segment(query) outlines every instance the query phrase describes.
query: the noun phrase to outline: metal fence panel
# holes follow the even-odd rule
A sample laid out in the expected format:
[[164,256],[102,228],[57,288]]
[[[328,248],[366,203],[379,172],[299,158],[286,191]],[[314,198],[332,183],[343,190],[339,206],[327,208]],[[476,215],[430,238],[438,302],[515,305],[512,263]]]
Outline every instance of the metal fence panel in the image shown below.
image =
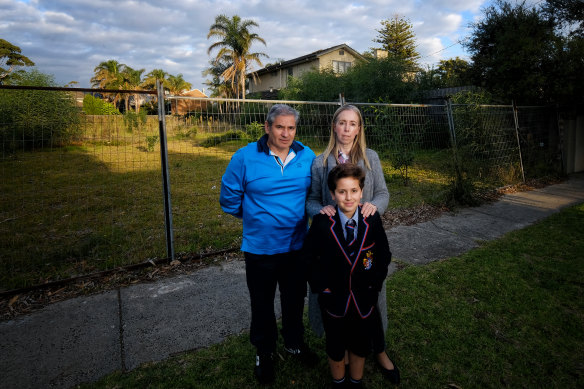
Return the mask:
[[[119,115],[84,115],[69,91],[21,90],[0,89],[1,194],[0,207],[0,291],[22,287],[166,257],[164,204],[162,196],[160,138],[156,108]],[[165,124],[172,207],[174,249],[179,257],[240,247],[241,221],[221,212],[218,200],[222,175],[233,153],[239,148],[263,135],[265,116],[275,101],[192,98],[169,96]],[[519,145],[523,153],[527,177],[541,175],[538,165],[557,158],[558,142],[553,111],[539,107],[519,108],[519,127],[515,129],[512,106],[453,106],[450,110],[459,157],[466,176],[482,189],[520,182]],[[395,193],[408,185],[428,185],[429,190],[444,189],[455,175],[447,106],[355,103],[363,113],[367,144],[380,155],[387,182]],[[296,138],[320,154],[326,146],[331,132],[331,119],[340,103],[306,102],[287,102],[301,112]],[[121,93],[122,100],[130,95]]]

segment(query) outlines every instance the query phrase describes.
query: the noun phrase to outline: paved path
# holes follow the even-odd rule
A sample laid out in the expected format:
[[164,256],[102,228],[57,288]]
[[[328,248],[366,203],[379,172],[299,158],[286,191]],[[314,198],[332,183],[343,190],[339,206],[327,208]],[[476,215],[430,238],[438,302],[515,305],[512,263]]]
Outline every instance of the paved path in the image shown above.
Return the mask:
[[[95,295],[80,297],[57,303],[31,314],[0,323],[0,388],[68,388],[82,382],[93,381],[116,370],[131,370],[145,362],[163,360],[176,353],[206,347],[247,329],[249,322],[249,300],[242,261],[235,261],[153,283],[135,285]],[[478,246],[480,242],[494,239],[510,231],[522,228],[557,212],[564,207],[584,202],[584,175],[580,174],[563,183],[536,190],[506,195],[496,203],[462,210],[454,214],[445,214],[435,220],[411,226],[399,226],[387,231],[394,258],[413,264],[421,264],[461,254]]]

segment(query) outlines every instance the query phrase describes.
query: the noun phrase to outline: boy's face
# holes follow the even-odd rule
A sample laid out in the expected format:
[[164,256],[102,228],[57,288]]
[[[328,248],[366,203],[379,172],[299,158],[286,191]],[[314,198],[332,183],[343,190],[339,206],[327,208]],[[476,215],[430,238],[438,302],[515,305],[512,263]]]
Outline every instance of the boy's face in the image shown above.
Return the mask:
[[331,193],[332,198],[337,204],[340,210],[348,217],[352,217],[360,202],[362,197],[362,190],[359,185],[359,180],[352,177],[346,177],[338,180],[337,182],[335,191]]

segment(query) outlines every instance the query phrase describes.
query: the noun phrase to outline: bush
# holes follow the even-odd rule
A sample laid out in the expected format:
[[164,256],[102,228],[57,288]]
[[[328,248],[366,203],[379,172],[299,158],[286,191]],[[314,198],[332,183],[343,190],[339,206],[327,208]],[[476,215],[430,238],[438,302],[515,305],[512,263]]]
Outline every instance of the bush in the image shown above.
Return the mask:
[[248,138],[252,141],[257,141],[265,132],[265,127],[262,123],[254,122],[247,125],[246,124],[246,129],[245,131],[247,135]]
[[[28,150],[45,146],[54,146],[67,144],[80,134],[79,110],[76,108],[74,98],[70,93],[57,91],[25,90],[0,90],[0,142],[4,150],[13,151],[20,149]],[[29,72],[22,72],[19,78],[13,81],[13,85],[53,87],[57,86],[52,76],[33,70]]]
[[247,139],[247,135],[242,131],[229,131],[223,134],[209,137],[204,141],[201,144],[202,147],[213,147],[218,145],[218,144],[234,140],[238,140]]
[[151,135],[153,136],[148,136],[146,137],[147,143],[147,151],[150,152],[154,151],[154,148],[157,143],[159,138],[158,135]]
[[97,98],[91,95],[85,95],[83,102],[83,112],[88,115],[121,115],[120,111],[111,103],[105,101],[99,98]]
[[125,112],[124,116],[124,120],[128,133],[132,133],[135,128],[137,130],[147,123],[147,114],[146,110],[141,110],[138,114],[132,111]]

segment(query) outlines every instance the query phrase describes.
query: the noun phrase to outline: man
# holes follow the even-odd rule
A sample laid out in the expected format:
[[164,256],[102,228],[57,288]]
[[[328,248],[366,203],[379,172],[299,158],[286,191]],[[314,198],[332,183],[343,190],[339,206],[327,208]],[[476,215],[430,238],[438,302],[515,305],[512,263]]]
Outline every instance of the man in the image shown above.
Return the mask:
[[273,356],[278,335],[274,307],[276,285],[279,285],[282,313],[282,333],[286,352],[308,364],[316,364],[316,355],[305,346],[303,339],[304,329],[302,319],[307,288],[305,269],[299,254],[307,231],[307,218],[305,212],[305,201],[311,178],[310,173],[314,152],[294,139],[299,113],[287,105],[277,104],[270,109],[265,122],[265,134],[258,140],[238,150],[233,156],[222,178],[220,205],[225,212],[243,219],[243,236],[241,248],[245,256],[247,285],[250,293],[252,315],[250,333],[250,339],[257,351],[254,372],[260,383],[268,383],[274,380]]

